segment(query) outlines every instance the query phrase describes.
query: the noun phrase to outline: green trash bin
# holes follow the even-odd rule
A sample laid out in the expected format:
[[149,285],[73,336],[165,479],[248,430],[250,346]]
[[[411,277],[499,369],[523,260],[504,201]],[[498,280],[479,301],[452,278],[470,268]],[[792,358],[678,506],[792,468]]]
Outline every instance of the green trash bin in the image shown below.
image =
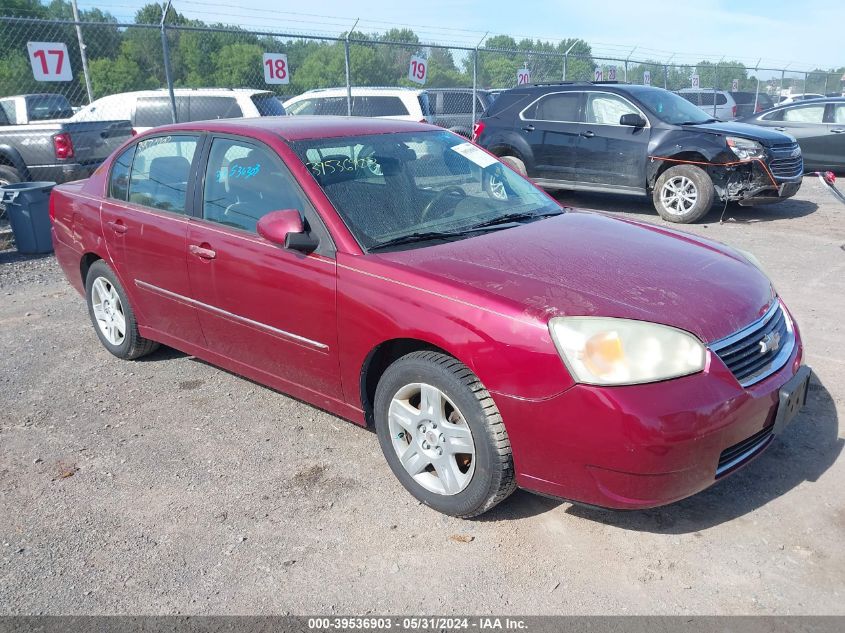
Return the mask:
[[49,200],[52,189],[56,182],[28,182],[8,184],[0,187],[1,199],[6,211],[18,251],[26,254],[48,253],[53,251],[49,213]]

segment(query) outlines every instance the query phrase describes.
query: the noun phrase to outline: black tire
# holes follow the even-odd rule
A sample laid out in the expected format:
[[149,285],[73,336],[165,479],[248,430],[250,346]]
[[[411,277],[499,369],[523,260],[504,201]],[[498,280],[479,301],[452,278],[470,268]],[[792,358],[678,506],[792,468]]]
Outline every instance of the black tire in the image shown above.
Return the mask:
[[[667,221],[677,223],[693,223],[708,213],[713,203],[715,191],[712,181],[707,173],[702,169],[694,165],[676,165],[663,172],[657,179],[652,194],[654,207],[662,218]],[[676,186],[681,182],[691,183],[695,190],[695,202],[691,207],[686,209],[674,208],[666,202],[663,195],[664,189],[671,180]]]
[[[457,517],[468,518],[484,513],[509,496],[517,488],[509,439],[499,412],[489,393],[475,375],[463,364],[452,357],[439,352],[421,351],[405,355],[390,365],[381,377],[375,393],[375,425],[381,448],[390,467],[404,487],[421,502],[442,513]],[[468,482],[460,492],[449,494],[432,492],[416,481],[403,466],[394,447],[388,417],[394,396],[415,383],[431,385],[440,391],[458,410],[470,432],[475,451],[473,469]],[[409,444],[417,440],[410,438]]]
[[[159,347],[159,343],[142,337],[139,333],[135,317],[127,296],[117,277],[110,267],[102,260],[98,260],[90,266],[86,279],[86,300],[90,317],[96,333],[104,347],[116,357],[127,360],[133,360],[149,354]],[[97,319],[94,308],[93,292],[94,282],[99,279],[104,279],[109,286],[113,287],[120,300],[120,310],[125,320],[125,330],[122,342],[114,344],[108,340],[102,331]]]
[[0,186],[21,182],[21,176],[16,168],[6,165],[0,165]]

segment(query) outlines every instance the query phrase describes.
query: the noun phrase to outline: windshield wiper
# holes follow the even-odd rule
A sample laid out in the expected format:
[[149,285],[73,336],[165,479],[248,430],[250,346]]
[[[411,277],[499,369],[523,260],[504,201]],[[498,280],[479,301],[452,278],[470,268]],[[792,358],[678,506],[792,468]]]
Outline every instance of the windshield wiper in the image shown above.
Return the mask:
[[701,121],[685,121],[678,124],[680,125],[694,125],[710,123],[719,121],[718,120],[718,119],[713,118],[709,118]]
[[370,252],[386,248],[408,244],[433,240],[447,240],[461,237],[464,231],[428,231],[426,232],[416,232],[394,238],[367,248]]
[[500,216],[468,227],[463,231],[471,232],[500,225],[520,222],[525,220],[529,220],[558,215],[562,214],[563,210],[555,210],[542,213],[528,212],[513,213]]

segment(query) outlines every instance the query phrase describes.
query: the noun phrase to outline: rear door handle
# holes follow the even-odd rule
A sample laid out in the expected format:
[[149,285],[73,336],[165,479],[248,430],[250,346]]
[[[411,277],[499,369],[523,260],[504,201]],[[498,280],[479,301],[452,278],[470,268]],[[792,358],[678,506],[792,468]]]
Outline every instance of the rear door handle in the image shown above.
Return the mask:
[[786,131],[786,128],[784,127],[775,127],[774,129],[775,131],[784,132]]
[[522,127],[522,130],[527,132],[531,132],[535,130],[535,128],[532,124],[528,124],[528,125]]
[[194,255],[200,258],[208,260],[213,260],[216,256],[216,252],[207,245],[195,245],[191,244],[193,245],[189,245],[189,252]]
[[831,132],[836,134],[840,134],[845,133],[845,129],[841,128],[833,128],[835,129],[831,129]]
[[121,221],[110,221],[106,224],[118,235],[123,235],[128,231],[128,227]]
[[593,138],[595,135],[595,133],[591,131],[588,131],[580,133],[580,135],[586,138]]

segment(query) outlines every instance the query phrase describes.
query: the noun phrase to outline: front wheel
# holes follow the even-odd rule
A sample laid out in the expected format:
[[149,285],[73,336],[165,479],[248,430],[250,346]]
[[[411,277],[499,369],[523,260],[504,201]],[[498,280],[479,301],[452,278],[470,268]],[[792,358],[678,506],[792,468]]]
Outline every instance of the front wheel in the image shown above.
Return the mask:
[[660,216],[666,221],[678,223],[691,223],[703,217],[710,209],[714,200],[715,191],[712,181],[707,173],[699,167],[692,165],[678,165],[668,169],[659,176],[655,184],[653,192],[653,203]]
[[438,352],[424,351],[409,354],[396,361],[386,370],[377,387],[375,401],[375,425],[381,448],[390,467],[403,486],[421,502],[445,514],[466,518],[482,514],[510,495],[516,486],[509,440],[500,415],[490,395],[473,373],[456,359]]

